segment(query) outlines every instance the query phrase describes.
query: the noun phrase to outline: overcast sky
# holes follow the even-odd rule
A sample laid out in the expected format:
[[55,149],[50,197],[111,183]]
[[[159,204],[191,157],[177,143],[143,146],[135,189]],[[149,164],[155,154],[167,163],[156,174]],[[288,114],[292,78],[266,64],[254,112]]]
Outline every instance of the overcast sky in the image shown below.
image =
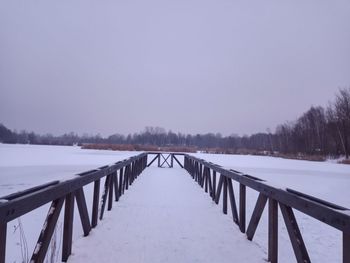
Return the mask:
[[225,135],[235,133],[240,135],[275,129],[276,125],[296,118],[312,105],[326,106],[338,89],[350,86],[350,1],[324,0],[260,1],[238,0],[109,0],[89,1],[85,0],[35,1],[2,0],[0,4],[0,122],[12,129],[26,129],[41,133],[61,134],[68,131],[108,134],[142,131],[145,126],[157,126],[186,133],[220,132]]

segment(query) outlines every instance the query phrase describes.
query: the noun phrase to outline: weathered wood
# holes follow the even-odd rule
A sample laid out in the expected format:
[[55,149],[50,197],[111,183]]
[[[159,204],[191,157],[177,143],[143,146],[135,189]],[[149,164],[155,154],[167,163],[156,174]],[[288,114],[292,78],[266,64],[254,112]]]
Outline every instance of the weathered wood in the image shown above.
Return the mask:
[[101,205],[100,216],[100,220],[104,219],[103,218],[105,207],[107,202],[107,198],[109,189],[109,186],[110,176],[107,176],[105,180],[104,189],[101,200]]
[[264,195],[263,194],[259,194],[255,207],[253,211],[252,216],[247,229],[246,233],[248,240],[252,240],[256,231],[258,225],[261,218],[262,214],[267,202],[267,197]]
[[[144,157],[148,153],[142,153],[142,154],[135,156],[103,169],[99,169],[81,173],[73,179],[60,182],[54,182],[44,187],[36,187],[36,191],[24,191],[24,194],[16,197],[7,202],[0,202],[0,222],[8,222],[21,216],[41,206],[68,194],[80,188],[105,176],[105,174],[114,172],[124,166],[137,159]],[[0,199],[8,199],[1,197]]]
[[223,175],[220,175],[217,189],[216,193],[215,202],[216,204],[220,204],[219,203],[221,192],[223,185]]
[[204,177],[205,191],[207,194],[208,190],[208,168],[205,167],[204,170]]
[[209,193],[210,197],[212,197],[213,189],[211,176],[211,172],[209,168],[207,170],[207,176],[209,188]]
[[129,165],[125,167],[126,171],[125,169],[124,180],[125,180],[124,183],[125,183],[124,187],[126,187],[123,189],[128,190],[130,177],[130,165]]
[[39,236],[38,240],[31,258],[30,262],[40,262],[40,263],[44,261],[46,253],[56,226],[57,221],[62,207],[64,202],[64,198],[59,198],[61,199],[54,200],[51,205],[41,232]]
[[67,262],[69,256],[70,256],[72,249],[72,240],[73,228],[74,208],[74,195],[75,194],[71,193],[66,196],[65,201],[64,223],[63,232],[62,254],[62,260],[63,262]]
[[271,198],[269,198],[269,203],[268,224],[268,260],[272,263],[277,263],[278,261],[278,205],[277,201]]
[[306,248],[301,234],[295,217],[292,208],[283,204],[279,203],[284,220],[292,245],[294,252],[295,255],[298,263],[306,263],[311,262]]
[[99,205],[100,187],[100,179],[99,179],[94,182],[93,205],[92,206],[92,215],[91,224],[92,228],[96,227],[98,222],[98,211]]
[[227,201],[228,197],[227,192],[227,179],[228,178],[224,177],[223,182],[223,213],[226,214],[227,214]]
[[343,249],[342,247],[343,251],[343,263],[350,263],[350,234],[348,233],[343,233]]
[[160,165],[161,160],[160,159],[160,153],[158,153],[158,167],[162,167]]
[[240,184],[240,202],[239,213],[240,217],[239,219],[240,225],[240,229],[242,233],[245,233],[246,219],[246,186],[242,184]]
[[350,233],[350,215],[339,206],[317,198],[310,198],[310,196],[304,194],[302,195],[291,189],[286,190],[282,188],[277,188],[267,182],[260,179],[258,180],[251,176],[245,176],[244,174],[225,169],[219,166],[190,155],[186,154],[184,156],[197,163],[205,165],[211,169],[232,179],[252,189],[262,193],[267,196],[273,198],[277,201],[298,210],[335,228]]
[[120,184],[119,191],[119,197],[124,193],[124,189],[123,187],[124,183],[123,174],[124,170],[122,167],[119,172],[119,186]]
[[213,201],[215,200],[216,196],[216,171],[213,171],[213,182],[212,193],[212,197]]
[[79,188],[81,189],[76,190],[75,195],[76,200],[80,217],[83,230],[85,236],[89,235],[91,228],[88,211],[87,207],[84,193],[83,188]]
[[6,253],[6,245],[7,227],[7,223],[0,223],[0,263],[5,263]]
[[239,224],[239,221],[237,209],[235,198],[233,187],[232,180],[228,178],[227,179],[227,184],[228,188],[229,196],[231,207],[232,214],[233,220],[236,224]]
[[114,181],[113,179],[114,185],[115,190],[114,188],[115,197],[115,200],[116,202],[119,201],[119,190],[118,175],[116,171],[114,175]]
[[157,160],[158,156],[157,154],[154,158],[155,159],[151,159],[153,160],[146,166],[148,167],[153,164],[154,161]]
[[110,177],[108,188],[109,186],[108,193],[108,205],[107,209],[109,212],[112,208],[113,204],[113,195],[114,179],[114,174],[107,175]]
[[185,168],[184,167],[176,157],[177,156],[173,155],[174,160],[178,163],[181,168]]

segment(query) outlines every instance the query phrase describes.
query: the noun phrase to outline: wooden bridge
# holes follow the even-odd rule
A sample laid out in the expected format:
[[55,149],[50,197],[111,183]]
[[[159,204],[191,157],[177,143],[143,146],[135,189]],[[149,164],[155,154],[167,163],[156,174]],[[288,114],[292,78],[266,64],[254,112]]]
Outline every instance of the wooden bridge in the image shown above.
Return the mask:
[[[5,263],[7,232],[7,223],[47,203],[51,203],[51,205],[31,258],[31,262],[43,262],[60,214],[64,205],[64,218],[62,256],[62,261],[66,262],[72,252],[73,217],[76,202],[85,237],[88,236],[90,232],[104,216],[106,209],[111,210],[113,206],[144,170],[156,161],[159,168],[166,167],[173,168],[175,163],[186,170],[217,205],[221,201],[223,214],[227,214],[231,210],[233,220],[240,232],[245,233],[248,240],[252,240],[257,228],[264,209],[268,205],[268,262],[278,262],[278,214],[280,209],[297,262],[311,262],[294,214],[295,209],[318,220],[342,232],[343,252],[343,262],[350,263],[350,214],[348,209],[288,188],[282,189],[274,187],[267,182],[258,178],[232,170],[225,169],[220,166],[195,157],[188,154],[174,153],[148,152],[140,154],[112,165],[81,173],[71,180],[61,182],[55,181],[6,196],[0,197],[0,263]],[[251,218],[247,221],[246,214],[246,191],[247,187],[259,193]],[[89,215],[83,187],[92,183],[94,187],[91,215]],[[233,184],[238,184],[240,190],[235,194]],[[102,193],[100,194],[101,183],[104,183]],[[151,161],[147,162],[150,156]]]

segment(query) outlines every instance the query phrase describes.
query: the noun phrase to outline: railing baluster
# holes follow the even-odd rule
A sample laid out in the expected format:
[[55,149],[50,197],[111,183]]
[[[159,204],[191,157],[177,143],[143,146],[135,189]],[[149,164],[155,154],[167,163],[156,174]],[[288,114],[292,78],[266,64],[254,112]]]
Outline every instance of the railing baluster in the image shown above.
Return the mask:
[[100,179],[99,179],[94,182],[93,205],[92,208],[92,215],[91,224],[92,228],[96,227],[98,222],[98,212],[99,204],[100,186]]
[[49,245],[56,226],[57,221],[62,207],[63,206],[64,198],[59,198],[61,199],[54,200],[51,205],[45,221],[43,227],[43,228],[40,234],[36,245],[32,256],[30,262],[43,262],[45,258],[47,251]]
[[233,187],[232,180],[229,178],[227,178],[229,196],[230,200],[232,214],[233,220],[237,225],[239,223],[239,219],[238,216],[236,203],[235,198]]
[[87,207],[84,193],[83,188],[79,188],[81,189],[76,190],[75,196],[77,204],[80,217],[83,229],[84,235],[85,236],[89,235],[90,229],[91,231],[91,226]]
[[246,217],[246,186],[242,184],[240,184],[240,202],[239,213],[240,217],[239,219],[240,225],[240,229],[242,233],[245,233]]
[[65,262],[67,261],[72,249],[72,240],[73,228],[74,208],[74,195],[75,194],[71,193],[66,196],[65,201],[64,223],[63,232],[62,256],[62,261]]
[[263,194],[259,194],[253,213],[246,232],[247,238],[248,240],[252,240],[256,231],[258,225],[260,220],[268,198],[264,195]]
[[227,201],[228,197],[227,190],[227,178],[225,175],[223,178],[223,213],[226,214],[227,214]]
[[275,199],[269,198],[269,203],[268,224],[268,260],[272,263],[277,263],[278,261],[278,203]]
[[287,229],[292,245],[296,258],[298,263],[306,263],[311,262],[306,248],[301,234],[295,217],[292,208],[283,204],[279,203],[280,205],[281,210]]
[[0,223],[0,263],[5,263],[6,251],[6,245],[7,227],[7,223]]
[[343,232],[343,263],[350,263],[350,234]]
[[112,208],[113,204],[113,194],[114,182],[114,178],[115,180],[114,174],[110,174],[109,176],[110,178],[108,188],[109,186],[108,195],[108,205],[107,209],[109,212]]

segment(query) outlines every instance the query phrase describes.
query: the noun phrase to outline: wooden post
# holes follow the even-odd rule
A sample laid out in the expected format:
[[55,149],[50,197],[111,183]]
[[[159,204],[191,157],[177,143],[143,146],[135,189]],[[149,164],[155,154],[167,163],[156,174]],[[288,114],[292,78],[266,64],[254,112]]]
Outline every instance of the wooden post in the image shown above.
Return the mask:
[[227,201],[228,197],[227,192],[227,178],[228,177],[224,176],[223,181],[223,213],[226,214],[227,214]]
[[280,205],[281,210],[286,226],[292,245],[294,252],[295,255],[298,263],[307,263],[311,262],[307,251],[301,234],[295,217],[292,208],[283,204],[279,203]]
[[121,168],[119,174],[119,197],[124,193],[123,184],[124,184],[123,177],[123,168]]
[[114,178],[114,174],[107,175],[110,177],[108,188],[109,188],[108,193],[108,205],[107,209],[109,212],[112,208],[113,204],[113,190]]
[[235,198],[233,187],[232,180],[229,178],[227,178],[227,184],[228,188],[229,196],[231,207],[232,214],[233,220],[236,224],[239,224],[239,218],[238,216],[236,203]]
[[242,233],[245,233],[246,217],[246,186],[242,184],[240,184],[240,205],[239,210],[240,220],[240,229]]
[[63,233],[62,256],[62,260],[63,262],[67,262],[69,256],[70,256],[72,248],[72,240],[73,228],[74,208],[74,193],[70,193],[66,196],[65,201],[64,224]]
[[83,188],[79,188],[81,189],[76,190],[75,195],[79,213],[83,229],[84,233],[84,237],[85,236],[89,235],[91,228],[87,207],[84,193]]
[[269,204],[268,225],[268,260],[272,263],[277,263],[278,261],[278,205],[277,201],[271,198],[269,198]]
[[64,198],[59,198],[61,199],[54,200],[52,203],[46,218],[42,231],[41,231],[36,245],[32,256],[30,262],[43,262],[45,258],[47,251],[49,245],[56,226],[57,221],[62,207],[63,206]]
[[213,184],[212,191],[213,189],[212,198],[214,202],[216,195],[216,171],[213,170]]
[[257,200],[256,204],[251,217],[246,233],[247,237],[248,240],[252,240],[256,231],[258,225],[262,215],[264,209],[266,205],[267,201],[268,198],[264,195],[260,193]]
[[94,194],[93,198],[92,215],[91,224],[92,228],[96,227],[98,222],[98,214],[99,202],[100,184],[100,179],[99,179],[94,182]]
[[7,223],[0,223],[0,263],[5,263],[6,253],[6,245],[7,227]]
[[343,232],[343,263],[350,263],[350,234],[348,233]]

